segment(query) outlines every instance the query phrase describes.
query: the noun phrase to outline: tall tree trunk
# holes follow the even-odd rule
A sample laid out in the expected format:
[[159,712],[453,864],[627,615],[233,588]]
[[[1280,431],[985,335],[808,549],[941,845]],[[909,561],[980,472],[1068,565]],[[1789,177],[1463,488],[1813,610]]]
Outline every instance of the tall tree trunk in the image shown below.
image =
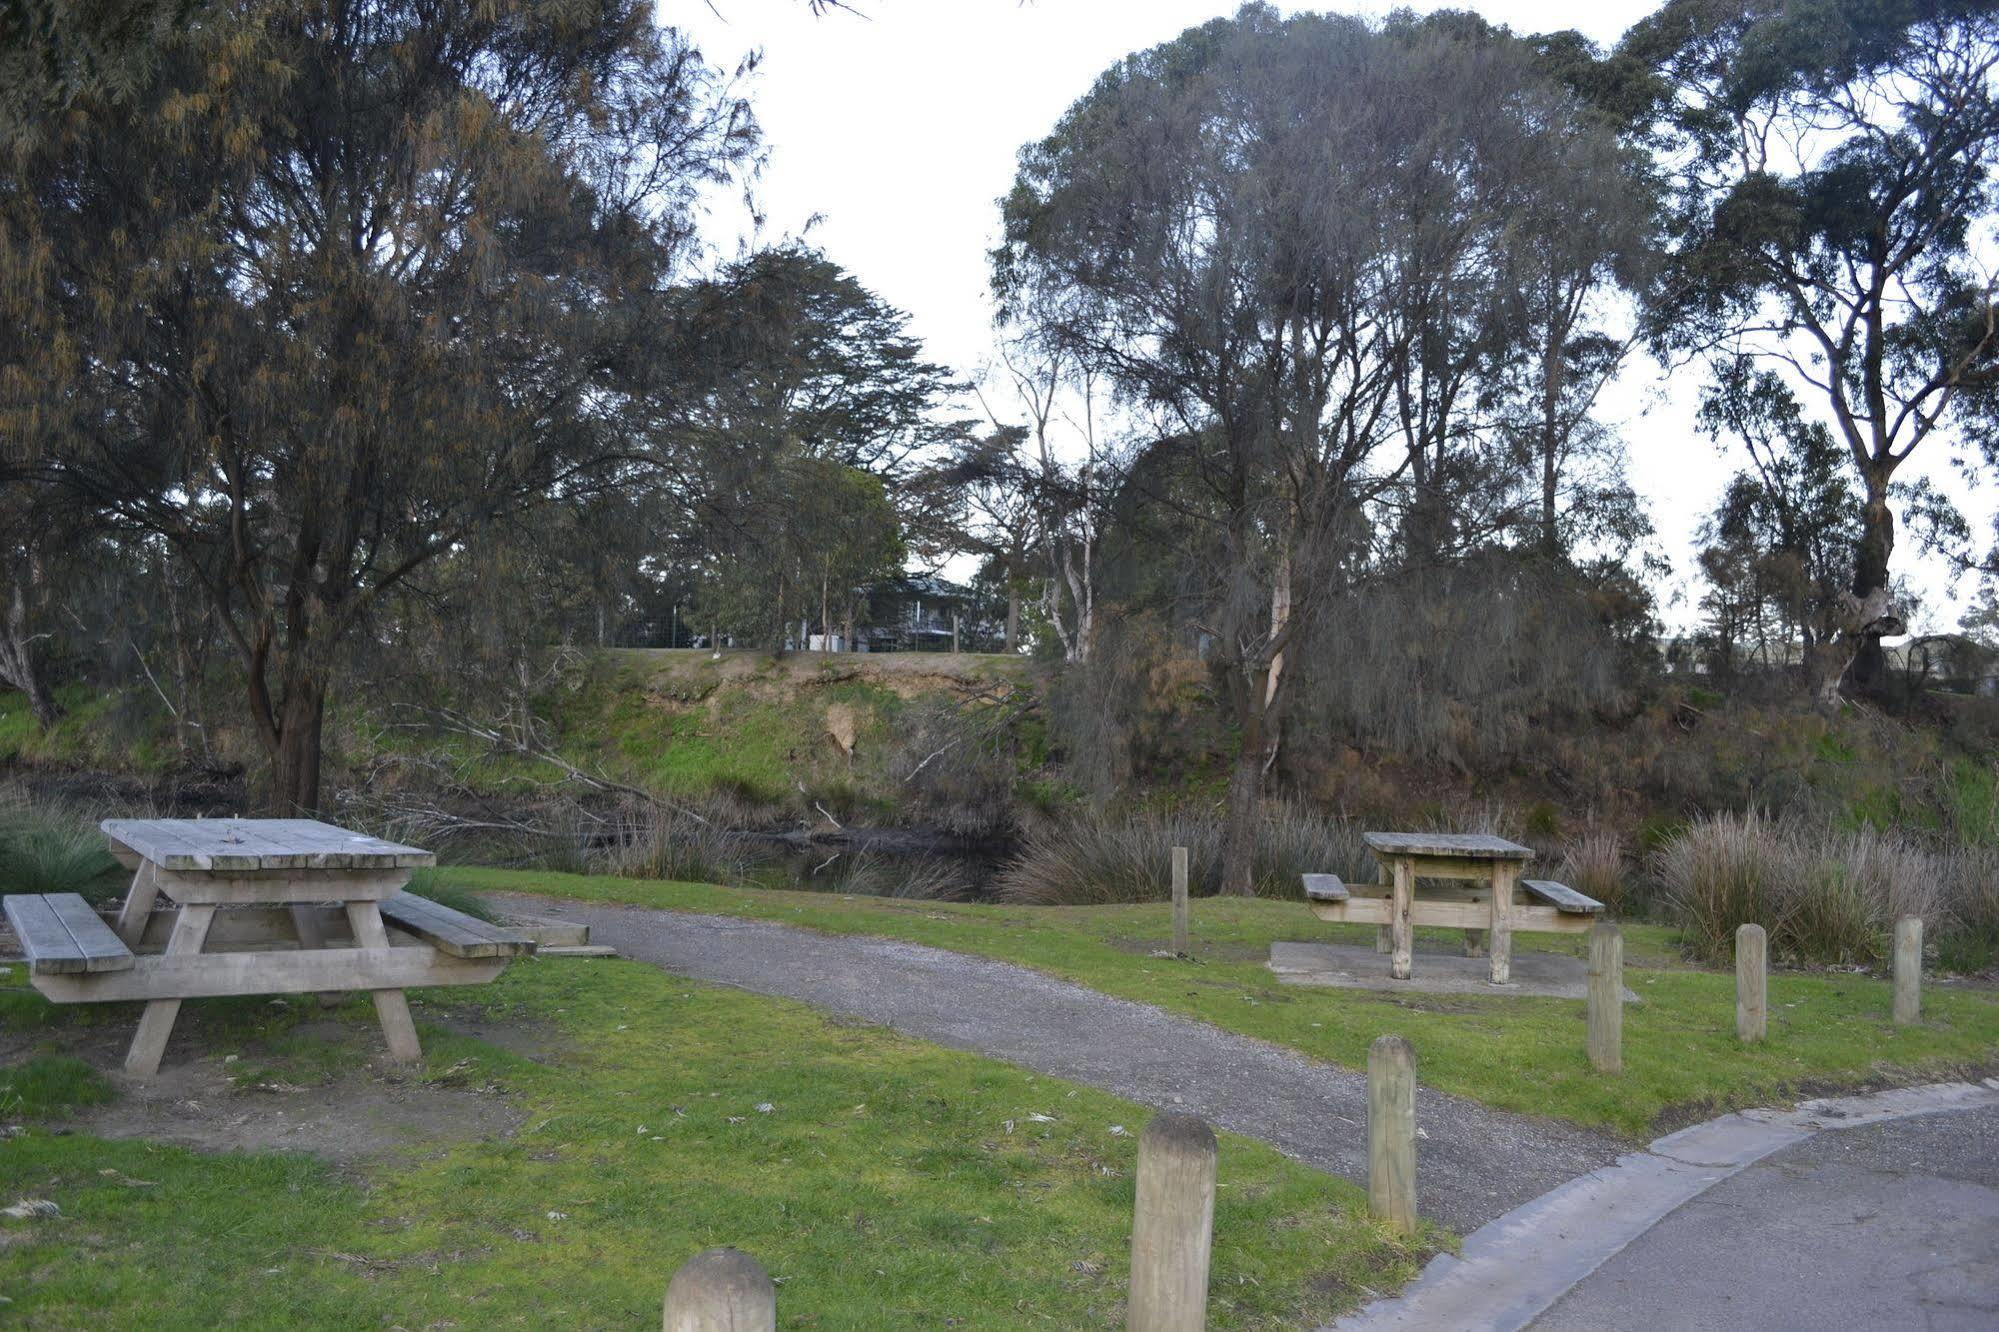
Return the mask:
[[1249,897],[1255,896],[1254,857],[1267,754],[1263,731],[1263,709],[1252,702],[1236,760],[1232,767],[1227,789],[1220,891],[1224,894]]
[[1016,575],[1019,554],[1017,550],[1006,564],[1004,573],[1007,591],[1007,609],[1004,636],[1004,651],[1010,655],[1017,652],[1020,604],[1020,598]]
[[320,806],[323,722],[326,690],[324,684],[309,671],[287,672],[274,744],[270,743],[271,785],[267,807],[274,817],[315,817]]
[[1541,412],[1541,539],[1544,553],[1553,558],[1563,554],[1558,519],[1558,485],[1560,437],[1560,407],[1564,369],[1560,339],[1551,325],[1549,340],[1543,349],[1543,376]]
[[23,694],[38,725],[46,730],[61,717],[61,711],[48,690],[36,663],[35,636],[28,632],[26,594],[22,578],[18,575],[12,581],[6,615],[0,626],[0,683],[10,685]]
[[[1864,474],[1865,494],[1861,537],[1857,548],[1852,592],[1863,608],[1884,607],[1887,603],[1890,561],[1895,543],[1895,525],[1887,494],[1889,479],[1886,469],[1869,467]],[[1855,688],[1863,694],[1878,694],[1887,682],[1887,662],[1880,640],[1884,626],[1877,610],[1858,616],[1858,623],[1847,631],[1852,664],[1846,671]]]
[[828,578],[822,575],[820,603],[820,622],[823,654],[830,654],[832,650]]

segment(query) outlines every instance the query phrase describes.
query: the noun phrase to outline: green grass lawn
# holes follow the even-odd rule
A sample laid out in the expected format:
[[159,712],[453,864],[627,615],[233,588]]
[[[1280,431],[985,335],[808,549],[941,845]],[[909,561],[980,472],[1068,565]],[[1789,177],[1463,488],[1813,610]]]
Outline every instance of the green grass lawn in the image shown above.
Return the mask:
[[[1027,964],[1114,995],[1153,1004],[1350,1067],[1364,1067],[1367,1044],[1382,1033],[1400,1033],[1415,1043],[1425,1083],[1490,1104],[1642,1136],[1720,1111],[1830,1088],[1945,1077],[1999,1065],[1999,994],[1931,984],[1921,1025],[1900,1030],[1890,1023],[1890,987],[1884,980],[1843,973],[1776,973],[1770,981],[1770,1040],[1746,1050],[1734,1038],[1734,975],[1688,967],[1663,927],[1626,926],[1626,983],[1644,1001],[1625,1010],[1625,1074],[1600,1077],[1586,1063],[1582,1002],[1518,997],[1370,993],[1280,986],[1264,964],[1273,940],[1371,939],[1371,930],[1320,925],[1300,903],[1206,898],[1194,903],[1194,962],[1152,956],[1170,944],[1170,917],[1166,905],[1054,908],[949,904],[476,868],[451,868],[439,875],[464,886],[761,918],[832,932],[880,935]],[[1514,946],[1581,952],[1582,937],[1521,934]]]
[[[518,1134],[337,1169],[300,1154],[214,1154],[35,1128],[36,1118],[102,1098],[102,1079],[65,1052],[130,1025],[133,1006],[58,1008],[0,976],[0,1022],[41,1051],[0,1070],[0,1124],[27,1122],[27,1131],[0,1139],[0,1206],[28,1196],[57,1203],[60,1217],[0,1222],[0,1323],[25,1327],[654,1327],[670,1272],[703,1247],[731,1243],[758,1256],[778,1281],[781,1328],[1074,1328],[1121,1325],[1136,1141],[1147,1112],[1108,1095],[814,1013],[803,1006],[682,980],[641,964],[552,959],[512,966],[496,985],[417,995],[428,1060],[411,1090],[437,1085],[507,1097],[524,1116]],[[1359,1191],[1240,1138],[1222,1138],[1211,1326],[1238,1328],[1310,1327],[1407,1278],[1423,1256],[1368,1223]],[[380,1038],[364,999],[336,1010],[346,1037],[310,1040],[294,1028],[311,1005],[244,1000],[190,1003],[168,1063],[241,1051],[228,1111],[276,1114],[284,1099],[251,1086],[361,1078]],[[476,1022],[523,1034],[532,1060],[458,1032]]]

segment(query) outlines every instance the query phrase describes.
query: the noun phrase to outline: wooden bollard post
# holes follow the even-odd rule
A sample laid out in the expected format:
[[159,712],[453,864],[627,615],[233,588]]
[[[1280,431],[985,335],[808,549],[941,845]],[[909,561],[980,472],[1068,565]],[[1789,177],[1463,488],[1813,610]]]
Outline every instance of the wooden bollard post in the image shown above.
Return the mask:
[[1745,924],[1737,929],[1735,950],[1737,985],[1736,1024],[1739,1040],[1746,1044],[1763,1041],[1767,1031],[1767,969],[1768,957],[1767,934],[1761,925]]
[[1615,924],[1600,921],[1591,928],[1589,939],[1587,989],[1587,1048],[1591,1065],[1600,1073],[1621,1073],[1621,1024],[1623,1008],[1622,955],[1622,933]]
[[1190,955],[1189,851],[1185,846],[1174,846],[1171,853],[1171,882],[1173,925],[1173,951],[1178,956]]
[[1166,1111],[1156,1116],[1142,1133],[1139,1144],[1127,1322],[1130,1332],[1201,1332],[1205,1325],[1217,1164],[1217,1142],[1210,1127],[1196,1116]]
[[1920,917],[1902,917],[1896,922],[1894,936],[1893,969],[1893,1020],[1896,1025],[1909,1025],[1920,1021],[1923,923]]
[[1372,1214],[1406,1235],[1416,1229],[1415,1088],[1415,1054],[1409,1042],[1400,1036],[1383,1035],[1371,1043],[1368,1059],[1368,1093],[1369,1205]]
[[662,1332],[774,1332],[776,1324],[775,1286],[761,1265],[749,1255],[729,1246],[708,1249],[684,1264],[672,1278],[665,1295]]

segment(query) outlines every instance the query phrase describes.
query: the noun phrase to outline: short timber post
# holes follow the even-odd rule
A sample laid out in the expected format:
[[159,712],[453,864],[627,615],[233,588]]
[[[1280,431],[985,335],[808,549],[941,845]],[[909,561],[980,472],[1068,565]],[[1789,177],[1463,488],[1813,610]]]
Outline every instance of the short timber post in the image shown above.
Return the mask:
[[1369,1206],[1372,1214],[1403,1234],[1412,1233],[1416,1227],[1415,1092],[1415,1054],[1409,1042],[1400,1036],[1384,1035],[1371,1043],[1368,1059],[1368,1114]]
[[1591,928],[1589,939],[1587,993],[1587,1045],[1590,1062],[1595,1070],[1602,1073],[1618,1073],[1622,1071],[1621,1049],[1622,989],[1622,937],[1617,925],[1600,921]]
[[749,1255],[729,1246],[708,1249],[683,1265],[673,1277],[665,1293],[662,1332],[775,1332],[775,1286],[761,1265]]
[[1166,1111],[1156,1116],[1143,1132],[1139,1141],[1127,1322],[1130,1332],[1200,1332],[1205,1326],[1218,1148],[1212,1129],[1196,1116]]
[[1735,950],[1737,985],[1736,1023],[1738,1039],[1746,1044],[1763,1041],[1767,1031],[1767,969],[1768,955],[1767,936],[1763,926],[1745,923],[1737,929]]
[[1896,1025],[1909,1025],[1920,1021],[1923,923],[1919,916],[1898,918],[1894,933],[1893,972],[1894,997],[1893,1004],[1893,1020]]
[[1171,882],[1173,925],[1173,951],[1177,957],[1190,955],[1189,851],[1185,846],[1174,846],[1171,853]]

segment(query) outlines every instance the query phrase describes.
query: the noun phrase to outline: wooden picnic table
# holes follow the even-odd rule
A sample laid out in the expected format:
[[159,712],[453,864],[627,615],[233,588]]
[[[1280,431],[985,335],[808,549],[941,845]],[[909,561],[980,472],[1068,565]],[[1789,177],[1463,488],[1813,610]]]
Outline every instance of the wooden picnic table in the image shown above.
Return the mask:
[[155,1074],[184,998],[369,990],[392,1057],[408,1061],[422,1054],[404,991],[407,987],[480,983],[492,980],[511,958],[534,952],[532,940],[403,891],[414,869],[435,864],[434,854],[309,819],[107,819],[101,825],[114,856],[135,875],[116,917],[104,921],[74,894],[8,896],[5,911],[29,956],[31,982],[54,1002],[147,1001],[124,1068],[138,1078]]
[[[1306,895],[1316,915],[1327,921],[1374,923],[1381,927],[1378,947],[1390,954],[1390,977],[1407,980],[1412,974],[1414,929],[1418,926],[1464,928],[1468,955],[1489,950],[1491,983],[1509,984],[1513,932],[1520,929],[1565,932],[1585,932],[1594,922],[1602,904],[1557,882],[1522,878],[1533,850],[1502,838],[1481,834],[1367,832],[1363,838],[1383,868],[1387,881],[1377,885],[1344,885],[1333,875],[1305,875]],[[1518,901],[1523,886],[1533,901]]]

